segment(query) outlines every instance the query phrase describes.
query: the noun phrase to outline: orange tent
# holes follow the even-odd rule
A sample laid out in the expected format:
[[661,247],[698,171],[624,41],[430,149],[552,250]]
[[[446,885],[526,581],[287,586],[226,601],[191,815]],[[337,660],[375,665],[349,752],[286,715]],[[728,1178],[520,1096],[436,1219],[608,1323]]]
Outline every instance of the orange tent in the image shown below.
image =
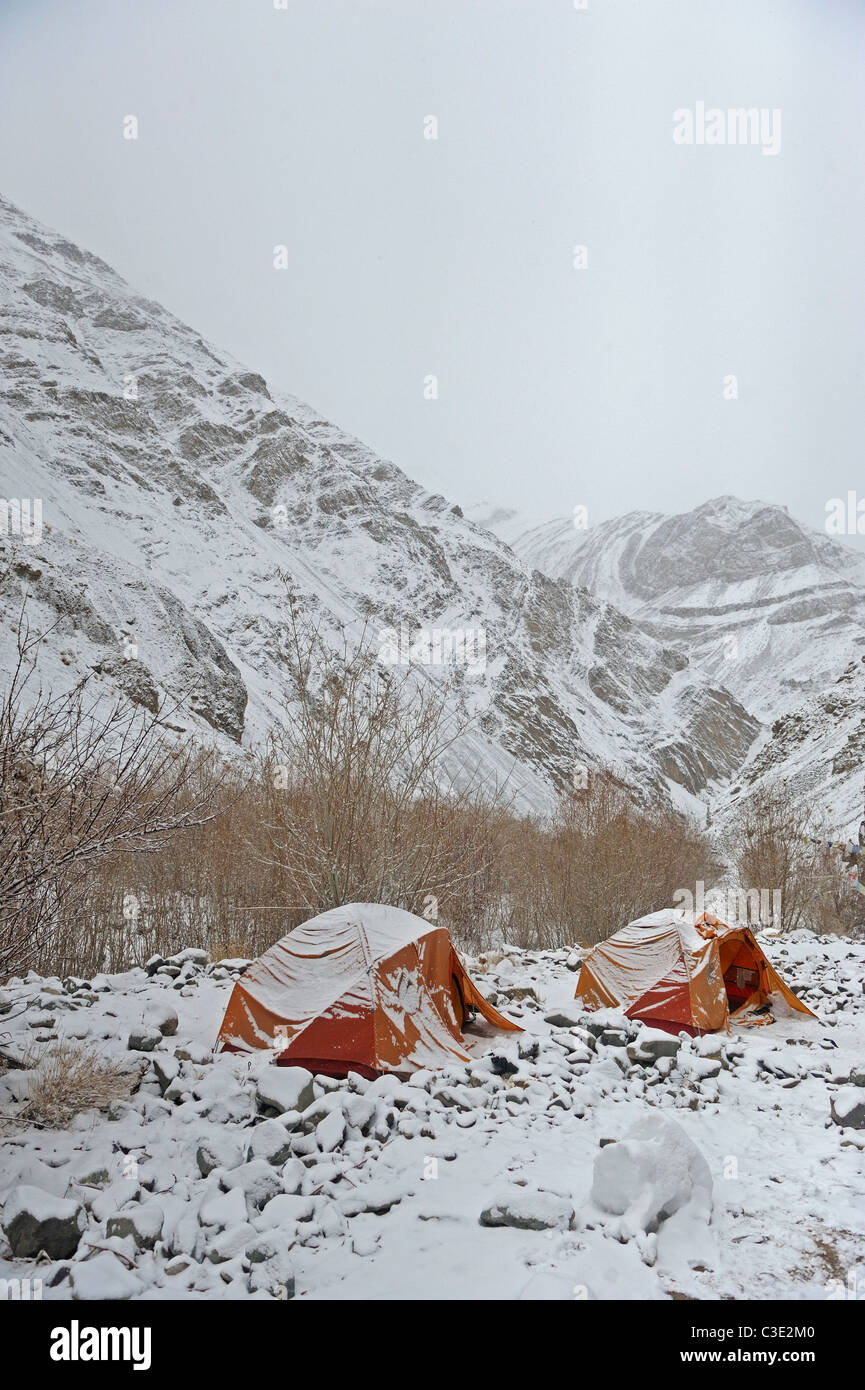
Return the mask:
[[582,966],[575,993],[589,1011],[610,1006],[665,1031],[698,1034],[725,1029],[732,1013],[769,1002],[770,996],[779,996],[792,1009],[811,1015],[811,1011],[794,995],[762,953],[750,928],[725,924],[708,912],[693,922],[682,910],[663,910],[638,919],[592,949]]
[[379,904],[352,904],[320,914],[289,933],[253,963],[235,984],[216,1042],[224,1050],[274,1049],[277,1064],[303,1066],[314,1072],[342,1077],[352,1070],[368,1077],[468,1060],[460,1032],[472,1009],[498,1028],[520,1031],[518,1026],[498,1013],[474,987],[445,929],[403,910]]

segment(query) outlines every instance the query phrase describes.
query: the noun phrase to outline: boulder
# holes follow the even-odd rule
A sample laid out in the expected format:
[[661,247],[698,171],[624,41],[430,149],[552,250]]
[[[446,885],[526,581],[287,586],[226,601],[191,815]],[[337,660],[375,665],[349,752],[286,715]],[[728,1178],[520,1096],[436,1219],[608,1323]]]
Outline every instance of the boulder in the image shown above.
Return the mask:
[[304,1111],[312,1104],[315,1098],[313,1088],[313,1078],[311,1073],[303,1068],[274,1066],[263,1071],[257,1081],[256,1099],[260,1109],[273,1111],[279,1114],[289,1111]]
[[831,1117],[835,1124],[843,1127],[861,1130],[865,1130],[865,1089],[858,1086],[842,1087],[831,1099]]
[[654,1232],[662,1221],[690,1202],[707,1220],[711,1209],[712,1177],[707,1163],[701,1152],[676,1122],[657,1112],[640,1120],[621,1141],[601,1147],[595,1160],[591,1195],[594,1203],[604,1211],[627,1217],[631,1229]]
[[36,1257],[42,1250],[51,1258],[57,1260],[71,1257],[78,1248],[84,1219],[83,1207],[76,1201],[51,1194],[38,1187],[22,1185],[13,1189],[7,1198],[3,1209],[2,1226],[14,1256],[18,1258]]

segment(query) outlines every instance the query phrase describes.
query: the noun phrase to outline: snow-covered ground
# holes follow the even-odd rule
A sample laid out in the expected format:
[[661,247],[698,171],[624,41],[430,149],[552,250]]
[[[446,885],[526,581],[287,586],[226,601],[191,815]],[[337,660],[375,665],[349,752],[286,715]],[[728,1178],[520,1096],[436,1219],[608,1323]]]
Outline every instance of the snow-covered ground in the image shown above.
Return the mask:
[[[520,1035],[474,1031],[469,1064],[409,1078],[331,1080],[271,1066],[268,1053],[250,1059],[210,1052],[240,962],[209,965],[192,950],[149,975],[140,969],[84,982],[29,977],[0,989],[0,1174],[0,1279],[41,1278],[43,1299],[227,1297],[520,1299],[671,1298],[825,1299],[865,1285],[865,1128],[865,1040],[865,945],[804,934],[762,944],[782,973],[820,1017],[780,1017],[773,1025],[681,1042],[611,1015],[585,1015],[573,1000],[576,960],[566,952],[498,952],[469,965],[479,986],[526,1029]],[[89,1110],[61,1131],[34,1127],[23,1119],[36,1063],[59,1039],[130,1067],[138,1089],[103,1113]],[[26,1255],[45,1240],[55,1257]]]

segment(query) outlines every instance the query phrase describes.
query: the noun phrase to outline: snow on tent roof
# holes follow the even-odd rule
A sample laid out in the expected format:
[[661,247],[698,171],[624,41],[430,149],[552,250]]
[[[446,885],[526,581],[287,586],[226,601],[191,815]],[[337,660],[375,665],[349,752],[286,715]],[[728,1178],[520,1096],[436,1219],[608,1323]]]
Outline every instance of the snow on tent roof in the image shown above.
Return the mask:
[[235,984],[219,1034],[219,1044],[232,1050],[275,1049],[281,1063],[342,1076],[349,1069],[371,1074],[468,1059],[461,1033],[466,1008],[473,1008],[497,1028],[512,1029],[519,1027],[493,1009],[474,986],[445,928],[403,910],[383,904],[349,904],[318,915],[286,935],[255,962]]

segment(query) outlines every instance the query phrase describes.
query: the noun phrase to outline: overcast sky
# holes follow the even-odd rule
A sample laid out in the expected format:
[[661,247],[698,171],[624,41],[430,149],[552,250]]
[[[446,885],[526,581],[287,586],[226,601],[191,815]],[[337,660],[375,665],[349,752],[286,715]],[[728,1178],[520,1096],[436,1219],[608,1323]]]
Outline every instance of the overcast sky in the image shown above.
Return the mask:
[[[782,503],[803,520],[822,528],[827,498],[865,489],[862,449],[865,414],[865,5],[862,0],[592,0],[581,10],[570,0],[275,0],[154,0],[0,0],[0,190],[23,208],[89,248],[213,341],[393,459],[424,484],[464,504],[483,498],[540,519],[587,505],[591,522],[635,508],[680,511],[725,491]],[[673,112],[705,107],[780,110],[780,146],[675,144]],[[273,246],[287,246],[288,269],[273,269]],[[122,138],[126,116],[138,117],[138,140]],[[426,376],[438,377],[438,400],[424,399]],[[587,247],[587,269],[573,267],[576,245]],[[738,399],[725,399],[727,377],[737,377]]]

